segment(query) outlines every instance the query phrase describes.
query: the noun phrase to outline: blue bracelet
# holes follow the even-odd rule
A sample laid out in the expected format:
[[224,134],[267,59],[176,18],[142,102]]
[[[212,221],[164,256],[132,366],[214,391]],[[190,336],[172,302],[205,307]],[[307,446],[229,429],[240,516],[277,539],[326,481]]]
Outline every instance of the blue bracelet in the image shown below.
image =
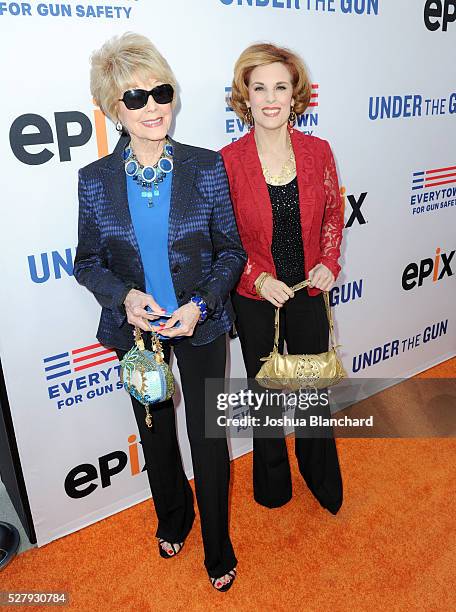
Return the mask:
[[191,297],[190,302],[192,302],[197,305],[200,311],[199,323],[200,322],[204,322],[206,319],[208,315],[207,310],[207,305],[205,301],[199,296],[195,296]]

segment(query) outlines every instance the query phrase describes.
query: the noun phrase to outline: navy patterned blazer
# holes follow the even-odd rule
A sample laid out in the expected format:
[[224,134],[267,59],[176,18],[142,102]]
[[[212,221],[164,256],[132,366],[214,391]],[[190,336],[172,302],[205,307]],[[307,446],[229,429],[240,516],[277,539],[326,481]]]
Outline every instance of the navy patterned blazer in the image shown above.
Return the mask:
[[[240,241],[230,198],[228,182],[221,155],[217,152],[181,144],[169,138],[174,148],[174,161],[168,231],[168,259],[178,305],[186,304],[192,295],[201,295],[207,303],[209,316],[204,323],[197,324],[190,342],[194,345],[206,344],[230,329],[234,315],[229,295],[238,280],[247,259]],[[127,321],[123,302],[128,291],[134,287],[145,292],[145,277],[139,249],[130,215],[122,152],[131,138],[122,135],[112,154],[106,156],[79,170],[79,215],[78,242],[73,273],[77,281],[91,291],[103,308],[96,337],[105,346],[128,350],[133,344],[133,327]],[[167,261],[156,265],[168,265]]]

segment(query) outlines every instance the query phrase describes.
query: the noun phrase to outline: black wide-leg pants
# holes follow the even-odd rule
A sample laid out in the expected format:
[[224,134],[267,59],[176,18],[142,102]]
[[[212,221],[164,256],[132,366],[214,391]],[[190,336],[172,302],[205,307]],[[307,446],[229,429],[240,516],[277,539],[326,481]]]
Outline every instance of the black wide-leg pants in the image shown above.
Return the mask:
[[[213,406],[205,406],[205,378],[225,379],[226,339],[224,333],[209,344],[194,347],[187,338],[174,342],[173,347],[180,374],[185,405],[186,423],[192,458],[196,496],[200,517],[205,556],[205,566],[210,577],[216,578],[224,575],[237,564],[228,530],[228,500],[230,473],[230,461],[226,438],[205,438],[205,410],[216,410],[215,399]],[[153,428],[148,428],[145,423],[145,407],[131,396],[134,413],[140,436],[147,472],[158,521],[156,536],[172,543],[184,541],[192,526],[195,515],[192,490],[185,474],[177,438],[174,406],[172,399],[149,407],[153,422]],[[163,342],[165,358],[169,364],[170,350],[168,342]],[[117,354],[120,360],[126,351],[116,349]]]
[[[342,505],[343,489],[336,444],[332,434],[324,438],[300,436],[299,428],[295,428],[295,450],[300,472],[310,490],[322,506],[335,515]],[[326,314],[323,293],[310,297],[306,289],[302,289],[282,307],[280,315],[280,336],[279,351],[283,351],[284,339],[289,354],[314,354],[328,351],[329,325]],[[253,449],[253,478],[254,498],[259,504],[272,508],[282,506],[291,499],[292,493],[291,475],[286,443],[283,436],[267,438],[257,436],[258,431],[254,426]],[[235,293],[232,298],[237,317],[235,325],[240,341],[248,378],[253,380],[262,365],[260,358],[270,355],[274,342],[274,329],[275,307],[268,301],[248,298]],[[324,418],[330,418],[329,404],[318,408]],[[256,392],[265,391],[257,383],[252,382]]]

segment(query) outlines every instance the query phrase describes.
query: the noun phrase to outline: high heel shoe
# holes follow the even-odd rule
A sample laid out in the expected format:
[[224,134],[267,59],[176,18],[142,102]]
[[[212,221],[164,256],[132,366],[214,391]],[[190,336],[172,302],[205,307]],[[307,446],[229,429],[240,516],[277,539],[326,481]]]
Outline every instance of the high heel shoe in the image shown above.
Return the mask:
[[[168,542],[162,538],[159,538],[158,545],[160,557],[167,559],[174,557],[181,552],[182,548],[183,548],[184,542],[178,543],[174,543]],[[163,542],[167,542],[171,547],[173,551],[172,555],[166,551],[161,545]],[[176,551],[176,547],[180,547],[177,549]]]
[[231,580],[227,583],[223,584],[219,587],[216,586],[217,581],[222,580],[220,579],[224,577],[215,578],[209,577],[210,580],[212,585],[216,590],[221,592],[225,592],[229,590],[233,584],[236,577],[237,568],[234,568],[228,572],[226,573],[231,576]]

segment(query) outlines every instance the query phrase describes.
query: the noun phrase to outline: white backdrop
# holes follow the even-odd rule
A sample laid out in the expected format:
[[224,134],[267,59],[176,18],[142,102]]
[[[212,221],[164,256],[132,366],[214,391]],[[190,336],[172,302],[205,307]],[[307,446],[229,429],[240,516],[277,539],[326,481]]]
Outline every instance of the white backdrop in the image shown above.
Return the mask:
[[[456,183],[454,51],[456,24],[429,17],[439,27],[432,31],[424,25],[425,0],[128,0],[95,2],[29,3],[0,2],[0,15],[3,82],[0,121],[3,146],[2,222],[1,226],[3,299],[0,323],[0,348],[17,439],[39,546],[145,499],[150,495],[135,423],[126,393],[118,388],[118,361],[96,344],[95,333],[100,311],[95,299],[75,282],[71,272],[77,236],[77,169],[114,148],[116,133],[95,110],[89,93],[89,54],[109,37],[130,30],[148,35],[168,60],[180,83],[182,106],[176,118],[174,137],[181,142],[217,149],[242,134],[242,126],[223,101],[237,56],[249,43],[264,40],[291,47],[304,56],[314,84],[314,105],[300,120],[302,130],[330,141],[336,158],[345,205],[346,223],[341,261],[343,270],[332,296],[343,360],[351,377],[389,378],[408,377],[456,354],[454,269]],[[180,401],[177,408],[180,438],[188,475],[192,475],[189,448],[183,425],[184,406]],[[230,376],[245,375],[237,339],[231,342]],[[247,440],[233,440],[233,457],[251,449]],[[416,283],[420,267],[423,279]]]

